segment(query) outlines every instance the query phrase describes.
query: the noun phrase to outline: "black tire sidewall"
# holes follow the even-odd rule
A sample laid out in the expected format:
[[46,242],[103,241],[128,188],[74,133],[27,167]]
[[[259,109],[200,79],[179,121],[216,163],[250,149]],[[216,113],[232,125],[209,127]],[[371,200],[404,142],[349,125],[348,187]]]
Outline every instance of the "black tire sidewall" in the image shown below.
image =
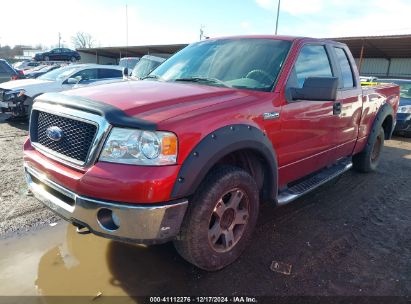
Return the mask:
[[[182,230],[181,239],[177,242],[187,242],[183,245],[187,248],[181,252],[179,244],[175,245],[182,256],[200,268],[205,270],[214,271],[222,268],[232,263],[239,257],[246,247],[250,239],[258,218],[259,200],[257,185],[251,176],[243,170],[233,167],[223,167],[212,172],[194,196],[191,205],[185,219]],[[209,222],[214,208],[219,199],[228,191],[234,188],[238,188],[242,190],[249,199],[249,217],[247,225],[241,238],[235,246],[228,252],[216,252],[211,246],[208,239]]]
[[[384,130],[382,126],[374,127],[374,128],[371,132],[370,136],[364,149],[361,153],[353,156],[353,161],[354,169],[360,172],[366,173],[376,171],[377,168],[380,162],[383,151],[385,135]],[[381,136],[381,150],[378,159],[372,163],[371,156],[372,158],[372,152],[378,136]]]

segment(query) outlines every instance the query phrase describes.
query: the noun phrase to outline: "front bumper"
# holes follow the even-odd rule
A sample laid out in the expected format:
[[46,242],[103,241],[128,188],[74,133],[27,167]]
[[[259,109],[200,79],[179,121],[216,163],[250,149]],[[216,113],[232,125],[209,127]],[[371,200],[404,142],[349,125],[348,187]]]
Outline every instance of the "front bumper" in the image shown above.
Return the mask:
[[25,164],[25,169],[26,179],[30,190],[36,198],[60,216],[73,224],[86,227],[94,234],[105,237],[122,241],[149,244],[163,243],[175,238],[178,233],[189,202],[185,199],[165,204],[150,206],[142,206],[102,201],[80,196],[66,188],[52,181],[39,171]]

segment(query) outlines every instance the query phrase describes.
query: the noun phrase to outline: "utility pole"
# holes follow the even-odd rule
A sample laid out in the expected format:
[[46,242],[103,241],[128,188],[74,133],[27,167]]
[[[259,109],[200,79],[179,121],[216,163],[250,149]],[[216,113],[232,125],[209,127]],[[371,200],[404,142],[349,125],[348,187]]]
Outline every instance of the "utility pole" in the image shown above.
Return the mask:
[[204,34],[204,30],[205,26],[203,25],[201,25],[200,28],[200,38],[199,36],[201,42],[202,38],[203,40]]
[[58,36],[58,42],[59,40],[58,45],[59,49],[61,46],[61,34],[59,31]]
[[277,14],[276,21],[275,31],[275,35],[277,35],[278,29],[279,16],[280,10],[281,0],[278,0]]
[[128,23],[128,6],[126,3],[126,57],[128,57],[128,39],[129,35],[128,30],[129,32],[128,26],[129,28]]

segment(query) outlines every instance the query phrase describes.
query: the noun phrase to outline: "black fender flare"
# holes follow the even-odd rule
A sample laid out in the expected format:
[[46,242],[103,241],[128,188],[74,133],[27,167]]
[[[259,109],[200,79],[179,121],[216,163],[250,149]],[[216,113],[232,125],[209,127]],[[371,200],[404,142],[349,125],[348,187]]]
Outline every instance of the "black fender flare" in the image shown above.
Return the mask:
[[379,131],[379,130],[382,126],[385,120],[388,116],[391,116],[392,120],[392,125],[390,126],[391,130],[385,130],[385,139],[390,139],[394,130],[395,124],[395,119],[394,110],[390,103],[384,103],[380,108],[376,116],[371,130],[369,136],[370,137],[372,133]]
[[241,124],[235,124],[218,129],[204,137],[192,150],[183,163],[181,167],[171,195],[172,199],[190,196],[194,193],[212,167],[220,160],[231,153],[245,149],[254,151],[264,158],[268,168],[265,168],[265,182],[268,187],[265,191],[264,195],[272,199],[276,198],[278,190],[278,168],[276,154],[269,139],[264,132],[257,128],[249,125]]

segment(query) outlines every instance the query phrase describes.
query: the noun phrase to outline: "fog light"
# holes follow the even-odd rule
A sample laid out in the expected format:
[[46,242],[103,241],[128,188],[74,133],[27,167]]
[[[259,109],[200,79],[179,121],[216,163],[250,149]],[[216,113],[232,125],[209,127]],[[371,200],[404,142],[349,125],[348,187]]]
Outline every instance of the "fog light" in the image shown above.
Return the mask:
[[98,211],[97,216],[98,223],[105,229],[110,231],[114,231],[118,229],[120,225],[120,221],[119,217],[115,214],[115,212],[111,210],[106,208],[103,208]]

